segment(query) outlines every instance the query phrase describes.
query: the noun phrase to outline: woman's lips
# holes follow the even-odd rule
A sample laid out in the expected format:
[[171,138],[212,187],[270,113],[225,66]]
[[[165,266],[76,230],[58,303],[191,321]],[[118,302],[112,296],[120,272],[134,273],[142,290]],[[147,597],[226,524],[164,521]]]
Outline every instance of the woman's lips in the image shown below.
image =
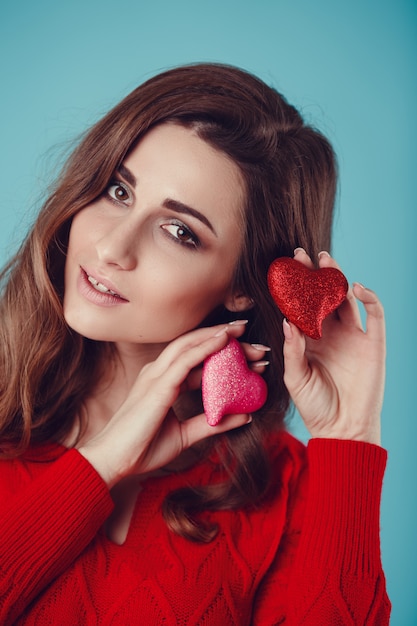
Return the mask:
[[93,287],[102,293],[109,293],[112,295],[120,297],[117,293],[110,289],[109,289],[103,284],[91,276],[87,274],[87,278],[89,282],[93,285]]
[[107,280],[103,281],[103,282],[91,274],[81,267],[79,276],[78,285],[81,294],[89,301],[101,306],[112,306],[129,302],[126,298],[117,292],[117,288]]

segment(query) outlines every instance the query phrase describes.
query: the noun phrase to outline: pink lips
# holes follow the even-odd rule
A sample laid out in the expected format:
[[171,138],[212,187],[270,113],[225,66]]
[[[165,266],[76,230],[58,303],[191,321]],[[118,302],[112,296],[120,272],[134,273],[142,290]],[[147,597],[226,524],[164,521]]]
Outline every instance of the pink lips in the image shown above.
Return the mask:
[[93,277],[99,282],[114,293],[99,291],[92,285],[88,279],[89,273],[81,267],[77,284],[80,294],[86,299],[94,304],[101,306],[110,307],[126,303],[128,303],[128,300],[118,293],[116,288],[106,280],[102,282],[99,278]]

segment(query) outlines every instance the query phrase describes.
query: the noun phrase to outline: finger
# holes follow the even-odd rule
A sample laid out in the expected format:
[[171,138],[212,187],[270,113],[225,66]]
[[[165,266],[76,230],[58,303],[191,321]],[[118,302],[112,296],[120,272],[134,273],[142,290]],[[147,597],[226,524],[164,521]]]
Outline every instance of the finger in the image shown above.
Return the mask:
[[272,350],[270,347],[263,344],[249,344],[241,341],[241,346],[244,352],[245,356],[248,361],[255,362],[267,357],[268,353]]
[[[252,370],[258,373],[263,373],[269,364],[269,360],[264,357],[271,351],[271,347],[261,344],[249,344],[245,342],[241,342],[240,345],[242,348],[248,363],[248,367]],[[198,389],[201,385],[202,375],[202,366],[192,369],[180,389],[181,393],[182,392]]]
[[270,365],[270,361],[268,360],[263,360],[254,362],[248,364],[250,370],[251,370],[259,374],[260,374],[264,373],[265,369]]
[[[201,329],[187,334],[187,338],[181,337],[170,344],[158,358],[155,362],[148,366],[145,375],[152,391],[153,400],[157,406],[170,405],[176,400],[179,394],[198,388],[201,382],[201,365],[208,356],[220,350],[227,345],[231,335],[238,336],[244,331],[245,323],[233,323],[226,325]],[[206,339],[202,340],[207,331],[212,335]],[[196,335],[200,343],[195,342]],[[190,341],[189,335],[194,335]]]
[[201,387],[202,375],[202,366],[195,368],[191,370],[181,386],[180,392],[182,393],[199,389]]
[[303,388],[310,378],[311,372],[305,351],[306,349],[306,340],[304,336],[297,327],[286,320],[283,321],[284,338],[284,345],[283,349],[284,359],[284,382],[293,399],[299,390]]
[[252,421],[252,417],[247,414],[237,414],[224,416],[217,426],[210,426],[207,421],[204,413],[181,422],[181,432],[183,447],[187,448],[192,446],[204,439],[214,435],[223,433],[248,424]]
[[[205,327],[194,330],[183,335],[172,341],[161,353],[155,361],[155,369],[162,372],[168,369],[177,362],[181,354],[185,354],[197,348],[196,354],[197,356],[199,345],[212,346],[207,354],[217,351],[226,345],[230,336],[239,337],[244,331],[246,326],[247,320],[237,320],[228,324],[224,324],[211,327]],[[204,355],[200,361],[196,361],[190,368],[197,366],[205,357]],[[205,352],[203,348],[202,355]]]
[[191,372],[201,364],[208,355],[221,349],[227,344],[228,336],[225,332],[217,336],[211,337],[192,347],[179,352],[178,349],[172,353],[177,356],[172,360],[165,355],[165,358],[160,358],[143,368],[132,391],[142,394],[144,389],[153,410],[162,415],[176,400],[180,394],[195,386],[201,378],[200,374],[196,372],[194,381],[192,376],[189,384],[187,379]]
[[383,306],[375,293],[371,290],[358,283],[355,283],[353,288],[354,294],[364,306],[367,315],[366,322],[366,331],[368,336],[374,340],[384,342],[385,340],[385,319]]
[[319,268],[326,267],[331,267],[340,270],[340,267],[333,257],[326,251],[321,251],[318,255]]
[[268,353],[270,353],[271,349],[270,347],[263,344],[250,344],[243,342],[240,343],[246,358],[248,362],[247,364],[250,369],[260,374],[264,372],[266,368],[270,363],[268,359]]
[[300,262],[304,265],[310,269],[314,269],[314,265],[310,257],[303,248],[296,248],[294,251],[294,259]]
[[349,325],[362,330],[363,328],[358,304],[351,287],[350,286],[344,301],[338,308],[336,312],[339,318],[345,325]]
[[[344,324],[356,327],[357,328],[362,329],[362,323],[359,308],[351,287],[349,287],[346,296],[346,298],[338,308],[336,313],[339,318]],[[335,260],[327,251],[321,251],[318,256],[319,260],[319,267],[322,268],[330,267],[342,271],[339,265]]]
[[187,349],[177,354],[175,359],[168,363],[164,371],[158,373],[158,380],[159,384],[172,389],[180,389],[192,370],[201,365],[208,356],[220,350],[226,346],[232,333],[235,335],[244,332],[238,329],[233,325],[231,334],[230,330],[228,326],[224,332],[218,333],[202,342]]

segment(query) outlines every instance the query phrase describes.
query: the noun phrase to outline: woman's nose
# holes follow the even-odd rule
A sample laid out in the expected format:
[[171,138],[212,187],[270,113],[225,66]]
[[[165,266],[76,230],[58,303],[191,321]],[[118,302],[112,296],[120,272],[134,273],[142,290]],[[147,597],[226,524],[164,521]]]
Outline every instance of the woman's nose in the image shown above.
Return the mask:
[[105,264],[116,265],[125,270],[131,270],[135,268],[138,260],[137,255],[137,249],[138,237],[134,225],[130,223],[129,219],[121,221],[117,226],[111,228],[104,234],[100,237],[96,243],[96,248],[99,259]]

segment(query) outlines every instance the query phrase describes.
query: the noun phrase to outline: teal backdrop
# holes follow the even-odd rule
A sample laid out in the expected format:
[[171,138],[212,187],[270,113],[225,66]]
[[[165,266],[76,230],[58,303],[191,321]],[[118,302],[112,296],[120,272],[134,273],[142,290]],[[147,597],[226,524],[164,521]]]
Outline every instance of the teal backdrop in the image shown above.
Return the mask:
[[[414,403],[416,333],[415,262],[416,209],[415,190],[417,163],[416,98],[417,2],[409,0],[209,0],[165,0],[72,0],[68,2],[22,0],[2,3],[0,11],[0,220],[0,262],[4,263],[26,231],[60,163],[77,136],[136,85],[156,73],[174,65],[198,61],[221,61],[247,68],[283,92],[301,110],[306,118],[329,136],[339,156],[340,185],[333,251],[350,281],[357,280],[376,290],[385,304],[388,332],[387,388],[383,416],[383,445],[390,451],[382,504],[382,556],[393,606],[392,626],[417,625],[416,565],[417,491],[416,413]],[[298,437],[307,438],[296,416],[291,424]]]

